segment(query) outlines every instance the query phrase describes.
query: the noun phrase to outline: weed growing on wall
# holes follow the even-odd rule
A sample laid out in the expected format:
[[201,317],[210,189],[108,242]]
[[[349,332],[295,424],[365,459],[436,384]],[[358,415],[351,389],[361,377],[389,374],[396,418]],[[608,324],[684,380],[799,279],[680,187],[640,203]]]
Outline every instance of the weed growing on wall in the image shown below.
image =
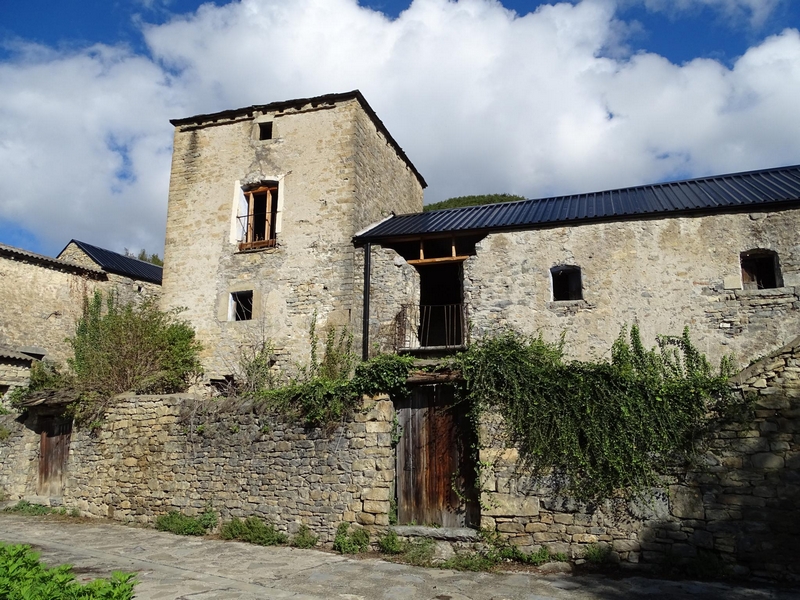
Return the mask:
[[74,355],[68,362],[80,389],[108,396],[132,390],[148,393],[172,393],[185,390],[195,376],[201,372],[198,356],[200,348],[192,328],[186,323],[178,320],[179,311],[161,312],[153,299],[137,303],[120,304],[113,294],[104,297],[98,292],[91,298],[85,300],[82,315],[78,322],[75,335],[69,339]]
[[75,335],[68,340],[74,354],[68,360],[69,372],[61,372],[56,365],[43,361],[32,364],[30,384],[26,387],[14,390],[11,403],[18,408],[34,392],[61,390],[76,401],[71,407],[77,423],[100,424],[110,397],[129,390],[144,393],[171,393],[185,391],[201,372],[198,356],[200,349],[193,330],[188,324],[178,319],[178,311],[161,312],[152,299],[138,303],[120,304],[113,294],[104,297],[99,291],[93,296],[84,300],[83,311],[76,327]]
[[274,374],[267,378],[266,373],[269,369],[266,353],[272,346],[268,343],[264,345],[264,350],[242,364],[241,371],[245,373],[262,373],[260,387],[252,384],[256,377],[248,377],[245,381],[247,386],[237,389],[241,397],[253,399],[262,409],[273,410],[290,419],[304,422],[307,426],[326,426],[340,421],[343,415],[357,406],[363,395],[374,395],[379,393],[406,394],[406,378],[414,358],[395,355],[381,355],[363,363],[358,363],[352,349],[353,337],[349,330],[329,330],[326,336],[322,357],[319,356],[315,314],[309,333],[311,340],[310,362],[297,368],[297,374],[282,385],[277,385]]
[[31,600],[35,599],[60,600],[128,600],[132,599],[135,584],[134,575],[116,572],[108,579],[98,579],[85,584],[77,583],[70,566],[66,565],[53,568],[48,568],[40,563],[38,554],[25,545],[11,545],[0,542],[0,598],[11,600]]
[[509,442],[519,450],[523,464],[536,476],[552,469],[564,476],[565,491],[578,498],[608,497],[621,490],[631,493],[659,484],[659,472],[672,461],[692,455],[710,416],[721,414],[732,404],[727,379],[732,370],[727,360],[715,372],[704,357],[693,345],[686,329],[681,337],[658,337],[658,347],[647,351],[642,345],[638,328],[632,327],[629,334],[624,329],[613,346],[611,362],[564,361],[562,343],[547,343],[540,337],[528,337],[509,332],[482,340],[454,359],[463,376],[459,395],[471,404],[472,419],[476,428],[484,411],[497,411],[503,416]]

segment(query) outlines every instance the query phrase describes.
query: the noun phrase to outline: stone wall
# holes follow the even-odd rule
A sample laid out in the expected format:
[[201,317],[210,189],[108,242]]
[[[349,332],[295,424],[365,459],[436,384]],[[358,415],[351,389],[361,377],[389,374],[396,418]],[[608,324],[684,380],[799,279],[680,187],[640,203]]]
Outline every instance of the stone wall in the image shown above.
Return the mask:
[[0,407],[7,406],[8,398],[12,391],[19,387],[23,387],[28,385],[31,360],[27,360],[5,357],[0,354]]
[[[389,503],[394,479],[394,461],[390,435],[394,410],[387,399],[366,400],[364,407],[331,432],[288,425],[275,418],[253,414],[250,408],[223,410],[219,419],[200,419],[198,399],[189,395],[161,396],[120,396],[101,429],[94,433],[81,429],[73,429],[64,495],[60,502],[68,508],[77,507],[82,513],[130,522],[152,523],[157,515],[173,510],[195,515],[209,505],[225,519],[255,515],[265,518],[282,531],[293,533],[305,523],[325,542],[332,542],[337,523],[345,520],[371,528],[388,526]],[[16,423],[12,440],[0,443],[1,470],[0,488],[13,498],[34,495],[38,440],[34,415],[23,426]]]
[[[573,358],[598,358],[606,354],[623,325],[639,324],[645,344],[654,344],[656,334],[679,334],[687,324],[698,347],[715,363],[724,354],[732,354],[742,367],[753,357],[763,356],[791,340],[800,329],[800,247],[795,236],[800,224],[800,210],[777,210],[772,212],[728,214],[597,223],[489,235],[478,245],[477,254],[464,263],[464,294],[473,327],[473,340],[507,326],[528,333],[542,332],[548,339],[557,340],[562,331],[566,332],[566,350]],[[756,248],[777,252],[785,288],[742,291],[740,253]],[[561,265],[573,265],[581,268],[583,300],[553,302],[550,268]]]
[[401,311],[403,305],[418,305],[420,280],[418,272],[393,250],[373,245],[372,252],[371,293],[370,302],[370,352],[393,352],[404,344],[399,344]]
[[[481,452],[481,460],[495,465],[484,474],[484,506],[481,526],[498,531],[512,543],[530,551],[542,546],[580,558],[588,544],[610,545],[611,557],[629,567],[647,568],[664,562],[713,565],[716,560],[736,574],[800,582],[800,390],[800,338],[742,372],[733,382],[743,393],[755,395],[755,408],[752,420],[723,424],[711,437],[708,450],[697,468],[665,477],[666,488],[654,491],[651,499],[643,501],[609,500],[599,504],[583,503],[557,495],[547,480],[532,481],[519,474],[516,449],[487,448]],[[484,444],[497,422],[497,415],[484,423]]]
[[105,276],[100,272],[90,273],[61,264],[51,259],[52,263],[26,259],[26,255],[0,255],[0,339],[0,343],[15,347],[38,348],[46,352],[47,358],[63,362],[70,353],[66,338],[74,334],[76,322],[81,313],[83,298],[105,284]]
[[[279,367],[289,368],[308,359],[310,348],[308,332],[313,314],[317,314],[317,329],[322,335],[331,327],[350,327],[360,344],[363,250],[353,248],[351,238],[358,230],[396,210],[420,210],[422,193],[419,181],[370,120],[356,99],[327,104],[299,105],[272,112],[255,112],[240,117],[177,126],[175,133],[166,240],[162,306],[186,306],[184,317],[192,323],[204,348],[202,359],[208,377],[236,374],[240,348],[272,340]],[[236,234],[237,196],[243,184],[277,180],[279,188],[280,225],[274,248],[240,253]],[[231,321],[229,303],[232,292],[253,290],[253,320]],[[272,139],[258,140],[258,123],[272,119]]]
[[[159,299],[161,291],[161,286],[155,283],[139,280],[113,273],[106,273],[108,283],[103,289],[113,289],[122,305],[147,299]],[[59,254],[58,259],[64,260],[90,268],[98,269],[101,267],[79,247],[73,241]]]
[[16,414],[5,414],[0,416],[0,434],[7,432],[0,436],[0,500],[7,498],[15,499],[31,495],[35,495],[38,475],[38,453],[40,438],[38,433],[25,427]]

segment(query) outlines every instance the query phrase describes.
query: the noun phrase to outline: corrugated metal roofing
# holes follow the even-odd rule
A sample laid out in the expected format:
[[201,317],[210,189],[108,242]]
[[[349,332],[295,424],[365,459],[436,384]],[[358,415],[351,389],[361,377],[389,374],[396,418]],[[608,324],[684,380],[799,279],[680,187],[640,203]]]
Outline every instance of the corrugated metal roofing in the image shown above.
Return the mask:
[[680,213],[726,211],[761,205],[768,205],[800,201],[800,165],[784,167],[582,194],[442,210],[394,217],[377,224],[354,238],[355,243],[379,242],[394,238],[456,232],[529,229],[544,226]]
[[18,351],[12,347],[6,345],[0,344],[0,358],[5,358],[10,359],[27,361],[32,362],[33,358],[28,355]]
[[135,279],[160,284],[162,283],[162,267],[95,246],[74,239],[69,243],[74,243],[89,256],[104,270],[108,272],[126,276]]

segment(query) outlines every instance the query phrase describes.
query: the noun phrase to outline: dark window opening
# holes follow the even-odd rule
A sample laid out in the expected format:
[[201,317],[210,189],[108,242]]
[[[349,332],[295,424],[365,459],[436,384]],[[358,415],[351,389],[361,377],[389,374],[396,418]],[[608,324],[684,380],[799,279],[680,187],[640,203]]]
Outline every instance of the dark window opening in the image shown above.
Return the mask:
[[579,267],[567,266],[553,267],[551,270],[553,294],[553,301],[557,301],[582,300],[582,289],[581,272]]
[[782,279],[779,266],[777,253],[767,250],[753,250],[745,252],[740,255],[743,289],[747,290],[768,289],[776,288],[782,286]]
[[258,124],[259,130],[259,140],[268,140],[272,139],[273,131],[273,124],[270,120],[270,122],[263,122]]
[[465,343],[465,324],[462,288],[463,275],[461,263],[449,263],[451,264],[428,265],[419,267],[420,281],[420,306],[418,338],[421,347],[459,347]]
[[276,183],[248,191],[244,193],[246,204],[246,214],[238,216],[243,232],[244,239],[239,244],[239,250],[248,250],[276,246],[276,226],[278,210],[278,188]]
[[247,291],[235,292],[231,294],[231,312],[232,320],[238,321],[251,320],[252,318],[253,302],[253,290]]

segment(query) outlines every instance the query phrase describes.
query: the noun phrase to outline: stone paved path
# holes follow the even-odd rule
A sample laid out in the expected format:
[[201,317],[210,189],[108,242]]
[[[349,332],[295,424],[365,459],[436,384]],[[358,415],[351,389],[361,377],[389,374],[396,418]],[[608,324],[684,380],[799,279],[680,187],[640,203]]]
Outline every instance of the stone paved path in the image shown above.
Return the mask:
[[48,564],[71,563],[81,579],[107,576],[114,570],[135,571],[140,582],[135,597],[139,600],[228,600],[284,599],[301,600],[339,599],[344,600],[414,599],[433,600],[539,600],[560,599],[583,600],[617,600],[632,598],[742,600],[800,600],[800,591],[763,587],[746,587],[707,583],[662,581],[636,577],[614,580],[601,577],[499,573],[464,573],[447,570],[417,568],[373,559],[358,559],[317,551],[277,547],[265,548],[234,542],[182,537],[147,529],[139,529],[108,522],[79,523],[0,514],[0,541],[31,544]]

